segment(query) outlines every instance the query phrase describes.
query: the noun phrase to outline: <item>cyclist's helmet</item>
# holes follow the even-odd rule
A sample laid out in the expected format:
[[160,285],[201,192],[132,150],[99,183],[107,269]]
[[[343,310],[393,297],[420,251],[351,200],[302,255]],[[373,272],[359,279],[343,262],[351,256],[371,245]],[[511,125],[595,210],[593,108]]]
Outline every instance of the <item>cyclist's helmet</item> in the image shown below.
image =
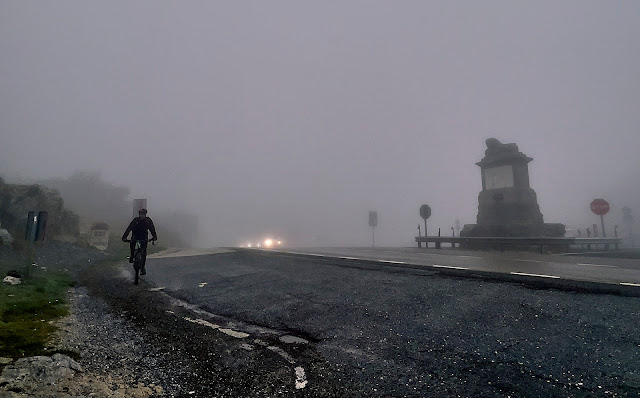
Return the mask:
[[139,214],[142,215],[146,215],[147,213],[147,209],[143,208],[139,209]]

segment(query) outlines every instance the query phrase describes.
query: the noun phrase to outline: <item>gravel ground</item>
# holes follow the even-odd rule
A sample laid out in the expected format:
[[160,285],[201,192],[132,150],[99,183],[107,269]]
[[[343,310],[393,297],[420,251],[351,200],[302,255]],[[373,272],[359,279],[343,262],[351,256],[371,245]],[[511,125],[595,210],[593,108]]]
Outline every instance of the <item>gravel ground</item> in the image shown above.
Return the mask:
[[[20,397],[27,396],[50,397],[83,397],[87,396],[110,397],[145,397],[171,394],[173,385],[170,380],[177,377],[176,372],[168,376],[158,367],[156,357],[145,354],[152,351],[151,346],[135,329],[133,325],[121,318],[110,314],[108,307],[103,300],[89,296],[86,286],[69,289],[68,296],[70,314],[57,322],[59,329],[52,343],[58,350],[67,350],[79,354],[82,371],[72,370],[73,377],[61,377],[54,385],[36,381],[43,369],[31,369],[35,379],[16,385],[7,385],[0,389],[0,397]],[[54,241],[47,241],[38,245],[36,253],[36,264],[40,269],[69,271],[76,278],[84,271],[106,259],[106,254],[92,248],[66,242]],[[9,246],[0,246],[0,260],[11,268],[22,271],[26,258],[12,250]],[[28,371],[33,364],[21,360],[22,371]],[[167,387],[165,389],[153,381],[162,380]]]

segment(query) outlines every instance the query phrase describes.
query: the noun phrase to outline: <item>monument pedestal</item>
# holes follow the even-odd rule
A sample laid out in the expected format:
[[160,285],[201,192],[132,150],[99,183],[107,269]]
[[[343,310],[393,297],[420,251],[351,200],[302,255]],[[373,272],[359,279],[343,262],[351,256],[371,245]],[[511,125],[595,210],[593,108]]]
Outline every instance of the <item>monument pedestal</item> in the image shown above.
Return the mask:
[[562,237],[565,233],[565,227],[561,224],[545,224],[537,200],[536,192],[529,185],[528,163],[533,160],[519,151],[516,144],[502,144],[496,139],[491,138],[486,141],[487,147],[484,158],[476,164],[481,168],[483,190],[478,195],[478,207],[477,224],[467,224],[460,233],[460,237]]

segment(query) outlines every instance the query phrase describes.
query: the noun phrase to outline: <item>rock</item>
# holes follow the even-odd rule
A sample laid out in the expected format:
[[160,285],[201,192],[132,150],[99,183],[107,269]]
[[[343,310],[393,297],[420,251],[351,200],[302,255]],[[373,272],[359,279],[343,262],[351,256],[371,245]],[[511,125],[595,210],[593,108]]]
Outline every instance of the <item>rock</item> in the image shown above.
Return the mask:
[[3,244],[11,244],[13,241],[14,240],[11,234],[5,229],[0,229],[0,243]]
[[6,276],[3,280],[3,283],[13,285],[17,285],[21,283],[21,279],[10,276]]
[[9,364],[13,362],[13,360],[12,358],[0,357],[0,365],[5,365]]
[[41,389],[43,385],[56,385],[63,381],[73,378],[76,372],[82,372],[82,367],[75,361],[69,357],[61,354],[56,354],[52,357],[42,356],[38,356],[18,359],[16,362],[5,367],[0,378],[0,389],[7,391],[19,391],[26,394],[33,393]]

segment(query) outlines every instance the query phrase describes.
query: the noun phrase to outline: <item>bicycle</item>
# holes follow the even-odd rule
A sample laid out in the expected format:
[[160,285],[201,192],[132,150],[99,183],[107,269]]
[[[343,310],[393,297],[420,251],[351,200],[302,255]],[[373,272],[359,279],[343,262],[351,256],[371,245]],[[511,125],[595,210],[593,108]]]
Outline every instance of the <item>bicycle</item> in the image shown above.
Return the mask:
[[[135,277],[134,284],[138,286],[139,280],[140,269],[144,268],[145,258],[145,251],[143,248],[143,242],[145,243],[152,242],[152,245],[155,245],[155,239],[143,239],[141,240],[134,240],[135,242],[134,252],[133,259],[133,265],[135,272]],[[126,240],[126,242],[132,242],[132,240]]]

